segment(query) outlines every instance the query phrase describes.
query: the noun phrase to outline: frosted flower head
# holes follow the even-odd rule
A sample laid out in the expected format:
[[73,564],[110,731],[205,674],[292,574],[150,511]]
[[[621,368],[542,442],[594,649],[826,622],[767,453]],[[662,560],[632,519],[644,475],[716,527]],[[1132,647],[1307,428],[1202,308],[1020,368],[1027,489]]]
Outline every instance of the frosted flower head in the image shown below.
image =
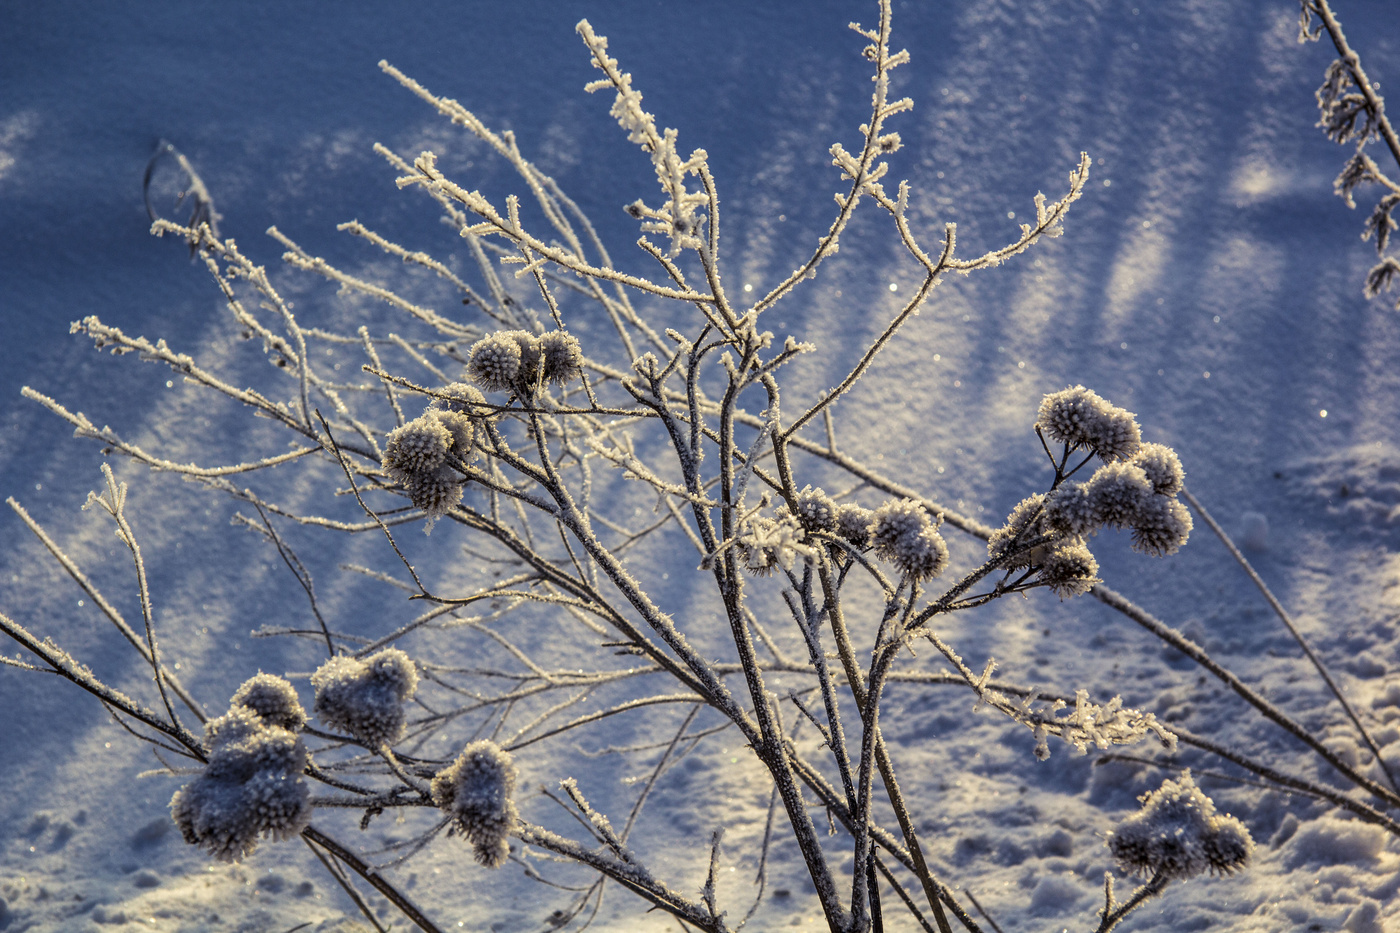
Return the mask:
[[1097,523],[1113,528],[1121,528],[1133,525],[1138,515],[1149,499],[1158,498],[1144,470],[1134,463],[1112,463],[1099,468],[1085,485],[1085,492]]
[[239,705],[233,705],[225,715],[208,720],[204,725],[204,743],[206,751],[213,755],[226,746],[238,743],[266,727],[261,717],[255,710]]
[[363,659],[342,655],[331,658],[312,675],[311,682],[316,691],[314,711],[326,725],[350,734],[371,749],[398,741],[402,734],[406,716],[404,705],[416,692],[418,677],[413,661],[400,649],[389,648]]
[[1134,454],[1141,441],[1140,429],[1132,413],[1116,407],[1081,384],[1043,397],[1035,424],[1052,440],[1066,444],[1072,449],[1085,448],[1108,462],[1126,459]]
[[543,377],[545,381],[561,387],[582,375],[583,354],[578,339],[563,331],[553,331],[545,334],[538,338],[544,366]]
[[234,706],[228,714],[206,724],[206,741],[212,753],[203,773],[175,793],[170,804],[172,816],[187,843],[200,846],[221,861],[236,861],[253,852],[261,835],[283,840],[301,832],[311,819],[310,791],[300,776],[307,763],[307,753],[300,736],[279,726],[266,724],[249,706]]
[[1154,556],[1166,556],[1174,553],[1187,542],[1193,523],[1190,513],[1178,500],[1164,496],[1151,496],[1141,507],[1133,525],[1132,545],[1135,550]]
[[[989,560],[995,560],[1004,557],[1020,546],[1040,535],[1041,515],[1046,496],[1035,494],[1021,501],[1009,514],[1005,525],[993,533],[988,540],[987,550]],[[1002,566],[1009,569],[1022,569],[1041,562],[1047,552],[1044,546],[1021,551],[1008,559]]]
[[1214,803],[1197,787],[1188,770],[1179,780],[1166,780],[1160,788],[1141,797],[1142,809],[1124,821],[1108,838],[1108,845],[1123,872],[1185,880],[1208,871],[1214,874],[1229,874],[1244,867],[1254,850],[1253,839],[1241,821],[1229,815],[1218,815]]
[[1101,523],[1089,498],[1084,484],[1071,482],[1061,485],[1046,496],[1042,521],[1047,530],[1053,533],[1077,536],[1085,536],[1097,530]]
[[540,378],[543,361],[543,346],[540,338],[525,330],[513,330],[499,333],[502,338],[514,341],[521,351],[521,362],[515,389],[529,395]]
[[463,833],[473,845],[476,860],[487,867],[496,868],[504,863],[509,853],[507,837],[519,817],[513,798],[517,772],[510,755],[487,739],[468,744],[455,761],[435,776],[430,784],[433,802],[450,815],[454,822],[454,829]]
[[1055,548],[1044,560],[1039,573],[1039,580],[1050,588],[1062,600],[1087,593],[1097,582],[1098,563],[1083,542]]
[[231,741],[226,730],[214,746],[204,775],[213,779],[245,782],[260,771],[274,771],[298,774],[306,767],[307,753],[300,736],[280,727],[262,726]]
[[432,472],[411,474],[404,484],[413,505],[427,512],[429,531],[433,522],[445,515],[461,501],[463,485],[461,476],[449,466],[442,466]]
[[837,517],[838,507],[828,494],[819,488],[814,489],[809,484],[796,495],[794,505],[794,514],[803,527],[809,531],[832,532],[837,528]]
[[901,573],[917,581],[927,580],[939,575],[949,562],[947,545],[922,506],[913,500],[890,500],[875,510],[870,526],[871,541],[878,556],[892,563]]
[[261,672],[242,684],[230,700],[231,708],[244,707],[256,713],[264,724],[277,726],[294,732],[302,730],[306,722],[306,714],[300,703],[295,688],[284,678]]
[[433,471],[443,465],[453,444],[453,433],[435,417],[420,417],[408,422],[389,433],[384,450],[382,466],[396,482],[406,483],[411,476]]
[[480,386],[489,391],[508,391],[515,387],[521,372],[522,358],[520,342],[514,340],[509,331],[490,335],[478,341],[470,348],[467,367],[470,377]]
[[1175,451],[1165,445],[1157,443],[1143,443],[1131,459],[1131,463],[1141,468],[1157,493],[1166,496],[1176,496],[1184,486],[1184,471],[1180,460]]
[[853,503],[839,505],[835,513],[836,523],[836,534],[854,546],[860,548],[866,547],[870,542],[871,523],[874,517],[873,511]]
[[475,426],[470,416],[460,412],[449,410],[438,410],[430,408],[422,418],[434,420],[448,430],[452,438],[450,453],[464,461],[470,462],[473,458],[473,448],[475,436]]

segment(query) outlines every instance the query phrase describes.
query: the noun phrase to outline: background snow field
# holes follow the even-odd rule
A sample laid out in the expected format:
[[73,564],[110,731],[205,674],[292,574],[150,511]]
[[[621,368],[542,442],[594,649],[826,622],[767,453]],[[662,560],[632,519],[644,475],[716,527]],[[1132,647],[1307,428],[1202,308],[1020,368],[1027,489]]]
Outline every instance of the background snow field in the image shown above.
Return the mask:
[[[1347,154],[1317,130],[1313,94],[1332,55],[1327,43],[1299,46],[1292,0],[952,0],[894,3],[894,45],[913,57],[894,77],[894,95],[914,98],[890,172],[911,182],[910,221],[931,240],[951,220],[967,257],[1011,240],[1039,191],[1059,198],[1082,149],[1094,166],[1062,235],[991,271],[947,281],[834,412],[840,443],[922,494],[994,526],[1050,473],[1031,427],[1042,395],[1079,382],[1136,414],[1146,436],[1179,452],[1191,491],[1232,532],[1334,672],[1394,768],[1400,769],[1400,314],[1360,293],[1375,253],[1331,185]],[[378,71],[379,58],[501,128],[591,216],[621,268],[648,269],[623,204],[656,196],[652,168],[583,85],[597,77],[573,26],[586,15],[663,126],[679,128],[681,149],[707,148],[723,206],[728,287],[763,294],[805,258],[830,221],[838,178],[827,147],[856,148],[869,105],[869,70],[847,21],[874,22],[873,2],[414,2],[155,4],[51,1],[0,4],[0,491],[21,501],[130,619],[138,619],[129,555],[83,499],[101,484],[99,449],[18,392],[26,384],[177,460],[228,463],[274,435],[160,367],[99,353],[67,327],[88,314],[216,364],[238,384],[266,384],[267,362],[230,322],[216,288],[182,243],[149,237],[140,181],[159,137],[185,152],[212,192],[224,232],[268,271],[305,326],[391,321],[393,312],[281,265],[272,223],[318,257],[448,307],[455,298],[334,227],[354,218],[409,248],[450,256],[462,243],[370,148],[377,141],[408,155],[432,148],[445,174],[500,201],[520,187],[507,166]],[[180,780],[141,773],[161,766],[93,701],[55,677],[0,669],[0,931],[350,931],[355,908],[300,842],[265,843],[241,865],[216,864],[179,838],[167,805]],[[1030,733],[983,709],[959,686],[891,684],[882,720],[934,868],[956,890],[968,889],[1007,932],[1092,928],[1110,858],[1103,837],[1173,771],[1129,758],[1078,757],[1060,741],[1040,763]],[[210,490],[112,458],[143,548],[165,652],[215,713],[257,671],[289,675],[309,708],[316,644],[249,633],[308,622],[304,593],[264,541],[229,523],[236,507]],[[1245,872],[1176,884],[1125,923],[1138,931],[1400,930],[1400,841],[1312,798],[1240,781],[1239,769],[1185,748],[1173,759],[1259,846]],[[1042,590],[951,617],[940,630],[977,671],[992,656],[1003,679],[1070,696],[1080,685],[1330,785],[1332,775],[1193,663],[1091,597],[1062,601]],[[1202,521],[1188,545],[1167,560],[1132,553],[1126,533],[1103,533],[1093,545],[1105,581],[1202,645],[1367,774],[1379,772],[1300,651]],[[718,898],[735,922],[750,905],[770,786],[732,729],[697,746],[658,781],[637,846],[659,877],[698,898],[713,829],[728,828]],[[787,372],[787,398],[810,399],[842,379],[921,276],[870,204],[812,283],[763,319],[765,327],[819,346]],[[59,643],[121,690],[151,698],[149,672],[8,508],[0,516],[0,612]],[[390,874],[449,929],[542,930],[573,895],[529,880],[514,862],[493,873],[473,863],[466,841],[443,838]],[[602,751],[670,736],[684,710],[612,718],[517,754],[521,812],[548,814],[536,790],[572,776],[602,811],[624,817],[649,769]],[[348,562],[397,572],[381,538],[297,532],[299,548],[335,628],[377,638],[419,614],[398,590],[337,569]],[[630,566],[705,652],[725,642],[691,548],[632,553]],[[1337,13],[1383,95],[1400,91],[1400,10],[1392,0],[1337,0]],[[824,922],[796,846],[786,838],[771,853],[768,892],[749,929],[823,929]],[[410,525],[397,535],[420,572],[468,588],[491,572]],[[677,923],[613,887],[594,928],[675,930]],[[413,838],[427,825],[386,814],[366,831],[317,815],[368,851]],[[548,612],[530,612],[513,635],[541,658],[568,665]],[[277,469],[266,494],[295,509],[336,475]],[[493,652],[485,638],[437,632],[404,650]],[[955,571],[981,562],[983,542],[946,528]],[[606,321],[570,319],[583,341]],[[929,648],[908,669],[944,669]],[[1164,760],[1146,744],[1116,751]]]

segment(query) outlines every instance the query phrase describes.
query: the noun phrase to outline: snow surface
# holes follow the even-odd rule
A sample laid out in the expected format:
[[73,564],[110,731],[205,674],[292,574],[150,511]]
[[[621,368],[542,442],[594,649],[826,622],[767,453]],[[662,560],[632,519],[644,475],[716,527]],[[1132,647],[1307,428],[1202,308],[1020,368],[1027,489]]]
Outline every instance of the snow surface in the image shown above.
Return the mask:
[[[1312,96],[1331,50],[1295,44],[1296,5],[1288,0],[1085,2],[955,0],[896,4],[894,45],[912,52],[894,87],[916,99],[891,170],[912,180],[911,219],[925,231],[956,219],[964,256],[1010,240],[1038,190],[1057,198],[1082,148],[1095,159],[1089,186],[1058,238],[994,271],[946,283],[836,411],[841,443],[932,498],[992,524],[1045,481],[1031,426],[1042,394],[1079,382],[1137,413],[1146,438],[1177,449],[1193,492],[1232,530],[1361,709],[1394,769],[1400,758],[1400,316],[1360,293],[1374,254],[1330,184],[1346,155],[1316,130]],[[730,280],[765,290],[795,266],[829,222],[837,180],[826,147],[854,143],[869,97],[868,71],[846,21],[875,21],[867,3],[572,3],[102,4],[49,0],[0,6],[0,393],[0,492],[17,497],[133,619],[130,562],[105,524],[78,506],[100,482],[98,452],[17,391],[30,384],[133,438],[213,461],[266,432],[152,366],[96,354],[66,328],[85,314],[263,377],[225,321],[215,289],[177,243],[150,238],[139,185],[157,138],[169,138],[193,161],[214,194],[225,234],[271,268],[282,250],[261,234],[272,223],[312,251],[363,275],[404,276],[333,227],[354,217],[410,247],[450,253],[455,240],[369,149],[376,140],[408,154],[432,147],[447,174],[498,198],[513,189],[504,167],[377,71],[380,57],[516,135],[522,148],[593,216],[620,262],[637,234],[619,207],[653,191],[652,169],[582,85],[595,77],[572,25],[587,15],[663,125],[679,127],[682,150],[704,145],[721,189]],[[137,776],[159,765],[92,702],[47,677],[0,668],[0,931],[347,929],[355,910],[300,843],[265,844],[242,866],[216,866],[180,840],[165,808],[177,781]],[[978,899],[1006,930],[1091,929],[1109,859],[1102,837],[1170,772],[1134,762],[1077,758],[1062,743],[1040,764],[1028,732],[981,713],[958,688],[893,686],[883,722],[937,871]],[[1136,930],[1400,930],[1400,842],[1313,801],[1210,776],[1232,769],[1190,752],[1179,756],[1220,808],[1248,824],[1260,851],[1244,874],[1179,883],[1126,922]],[[228,525],[233,507],[207,490],[116,462],[144,550],[166,648],[213,711],[256,671],[308,673],[318,661],[312,647],[246,633],[306,615],[300,588],[260,541]],[[1035,593],[951,622],[943,632],[976,667],[993,655],[1004,677],[1064,694],[1085,685],[1221,741],[1328,781],[1296,745],[1183,658],[1099,603]],[[1373,768],[1310,666],[1201,522],[1183,553],[1159,562],[1130,552],[1125,535],[1101,535],[1094,546],[1105,580],[1195,639],[1363,768]],[[658,877],[698,898],[711,830],[729,826],[719,898],[733,920],[747,910],[767,799],[754,762],[728,733],[683,759],[655,788],[641,851]],[[767,325],[822,347],[790,375],[789,393],[808,398],[841,378],[917,279],[897,242],[873,211],[848,231],[840,255]],[[148,689],[131,653],[9,511],[0,516],[0,611],[61,644],[123,690]],[[493,873],[474,865],[460,840],[442,840],[393,875],[453,929],[540,930],[570,896],[526,879],[514,864]],[[522,790],[572,777],[616,821],[636,791],[615,757],[580,754],[647,735],[646,723],[619,717],[585,737],[537,745],[519,759]],[[348,630],[381,635],[415,613],[364,583],[341,584],[337,563],[383,561],[378,542],[320,536],[312,565],[327,613]],[[1338,13],[1383,93],[1400,79],[1400,18],[1391,0],[1339,0]],[[819,929],[822,921],[794,845],[778,846],[755,929]],[[369,311],[307,275],[276,272],[306,324]],[[672,612],[696,610],[692,552],[641,568]],[[611,930],[676,928],[613,889],[596,923]],[[383,817],[366,833],[365,849],[411,838],[423,827]],[[954,568],[974,565],[981,544],[949,531]],[[432,538],[410,544],[434,571],[450,564]],[[290,484],[278,494],[293,506],[312,494]]]

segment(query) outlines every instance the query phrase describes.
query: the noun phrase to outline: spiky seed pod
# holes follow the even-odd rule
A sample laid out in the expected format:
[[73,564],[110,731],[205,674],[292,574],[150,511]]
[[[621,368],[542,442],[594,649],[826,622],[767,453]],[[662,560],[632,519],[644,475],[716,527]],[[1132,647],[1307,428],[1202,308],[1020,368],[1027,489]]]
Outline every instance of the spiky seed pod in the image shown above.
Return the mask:
[[869,544],[871,525],[874,515],[873,511],[853,503],[839,505],[836,512],[836,534],[856,547],[863,548]]
[[246,781],[259,771],[272,771],[298,774],[306,767],[307,755],[301,736],[276,726],[262,726],[234,742],[226,742],[217,746],[211,755],[204,774],[212,779]]
[[1144,502],[1135,519],[1132,528],[1132,545],[1135,550],[1154,556],[1166,556],[1175,553],[1188,539],[1194,523],[1189,512],[1176,498],[1153,495]]
[[230,700],[231,707],[245,707],[257,713],[264,724],[278,726],[293,732],[301,731],[306,722],[306,714],[299,701],[295,688],[284,678],[260,672],[241,685]]
[[261,835],[283,840],[297,834],[309,823],[312,811],[309,788],[299,778],[308,761],[301,737],[279,726],[265,724],[250,707],[236,706],[225,716],[211,722],[207,730],[211,752],[209,764],[202,773],[175,793],[170,804],[173,818],[186,841],[206,849],[218,860],[235,861],[253,852]]
[[460,475],[450,467],[443,466],[431,472],[414,474],[406,479],[405,486],[412,503],[426,512],[430,528],[432,523],[446,514],[461,501],[463,487]]
[[1039,580],[1050,588],[1061,599],[1071,598],[1088,592],[1097,582],[1098,563],[1088,548],[1083,542],[1056,548],[1045,558],[1039,573]]
[[520,368],[514,388],[523,394],[530,394],[541,377],[543,361],[543,348],[540,338],[524,330],[503,331],[500,336],[513,340],[521,351]]
[[422,417],[434,419],[449,431],[452,437],[451,454],[467,462],[473,460],[475,428],[471,417],[463,413],[447,410],[435,410],[430,408]]
[[554,331],[542,335],[539,339],[544,361],[544,380],[558,386],[562,386],[581,376],[583,356],[579,341],[565,331]]
[[892,563],[902,573],[918,581],[930,579],[938,575],[947,566],[948,554],[946,543],[921,505],[913,500],[890,500],[875,510],[870,527],[871,540],[878,556]]
[[1076,536],[1086,536],[1097,530],[1101,524],[1083,483],[1065,483],[1046,496],[1042,521],[1046,529],[1052,533]]
[[1166,780],[1160,788],[1141,796],[1142,810],[1125,820],[1108,838],[1108,845],[1123,872],[1182,880],[1205,873],[1229,874],[1244,867],[1254,850],[1254,843],[1246,827],[1235,817],[1217,814],[1215,804],[1197,787],[1188,770],[1179,780]]
[[836,530],[838,507],[828,494],[819,488],[814,488],[808,485],[797,494],[794,505],[794,514],[803,527],[809,531],[832,532]]
[[1112,463],[1099,468],[1085,485],[1085,491],[1096,520],[1103,525],[1113,528],[1121,528],[1133,525],[1139,512],[1154,495],[1152,484],[1142,468],[1132,463]]
[[1173,449],[1165,445],[1157,443],[1143,443],[1130,461],[1142,469],[1158,494],[1169,496],[1176,496],[1184,486],[1184,472],[1180,459]]
[[[1041,515],[1046,496],[1034,494],[1020,502],[1009,514],[1005,525],[993,533],[988,540],[987,551],[989,560],[1000,559],[1015,549],[1040,535]],[[1001,565],[1008,569],[1022,569],[1042,562],[1047,552],[1046,547],[1042,546],[1018,552]]]
[[1132,413],[1115,406],[1081,385],[1043,396],[1035,424],[1054,441],[1068,444],[1071,449],[1086,448],[1107,462],[1127,459],[1136,451],[1141,441],[1140,429]]
[[473,845],[476,861],[493,869],[504,864],[509,852],[507,837],[519,817],[513,798],[517,772],[510,755],[487,739],[468,744],[455,761],[435,776],[430,784],[433,802],[452,817],[455,829],[463,833]]
[[419,417],[390,432],[385,445],[382,466],[396,482],[406,483],[410,477],[435,470],[444,463],[453,444],[453,433],[435,417]]
[[897,552],[893,562],[897,568],[914,580],[924,582],[941,574],[948,564],[949,554],[946,542],[941,535],[934,527],[930,526],[921,531],[914,539],[905,543]]
[[314,711],[326,725],[348,733],[373,750],[384,744],[392,745],[402,736],[406,715],[404,704],[415,694],[418,680],[415,666],[407,654],[397,648],[387,648],[362,660],[344,655],[331,658],[312,675],[311,682],[316,691]]
[[522,359],[520,343],[511,337],[511,331],[489,335],[475,343],[469,351],[467,370],[470,378],[487,391],[507,391],[516,387],[521,371]]
[[242,705],[232,705],[227,714],[208,720],[204,725],[204,746],[211,755],[216,754],[223,747],[240,742],[264,728],[266,725],[257,711]]

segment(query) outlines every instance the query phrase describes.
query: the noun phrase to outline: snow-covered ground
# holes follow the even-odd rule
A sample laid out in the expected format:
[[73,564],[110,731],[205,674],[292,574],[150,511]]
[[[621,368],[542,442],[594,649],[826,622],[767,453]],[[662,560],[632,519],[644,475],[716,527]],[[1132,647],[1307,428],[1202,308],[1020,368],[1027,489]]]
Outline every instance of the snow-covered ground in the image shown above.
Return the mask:
[[[1400,755],[1400,315],[1360,293],[1374,250],[1330,185],[1347,152],[1322,138],[1312,100],[1331,48],[1295,43],[1297,8],[1288,0],[1054,3],[1050,0],[896,2],[894,47],[911,51],[894,91],[915,98],[891,172],[912,181],[911,218],[925,232],[956,220],[963,256],[1011,240],[1038,190],[1058,198],[1082,149],[1095,165],[1063,235],[998,269],[946,282],[836,411],[840,442],[923,494],[992,525],[1047,479],[1032,425],[1041,395],[1080,382],[1136,413],[1146,435],[1179,451],[1193,492],[1236,535],[1358,707],[1394,769]],[[262,430],[154,366],[98,354],[67,325],[89,314],[262,381],[266,368],[226,321],[217,289],[178,243],[150,238],[140,182],[157,138],[171,139],[197,166],[240,248],[273,269],[283,249],[261,234],[272,223],[314,253],[361,274],[403,280],[404,272],[333,229],[354,218],[410,247],[449,255],[460,243],[369,149],[377,140],[405,154],[433,148],[448,174],[499,199],[514,189],[505,167],[377,70],[380,57],[503,129],[582,206],[624,266],[637,228],[619,206],[655,194],[651,168],[607,115],[608,97],[580,92],[596,75],[572,26],[586,15],[683,149],[706,147],[721,192],[729,279],[764,291],[802,260],[829,221],[838,184],[828,145],[856,146],[871,87],[849,20],[875,21],[873,3],[545,3],[266,5],[93,4],[64,1],[0,6],[0,392],[0,488],[44,524],[130,618],[138,618],[128,557],[99,516],[78,509],[100,482],[98,450],[18,392],[28,384],[134,439],[218,463]],[[214,865],[180,840],[165,808],[177,781],[138,775],[160,765],[90,700],[54,678],[0,667],[0,930],[331,930],[355,909],[301,843],[267,844],[241,866]],[[1101,838],[1170,772],[1127,760],[1100,764],[1054,743],[1049,763],[1035,761],[1029,733],[972,706],[965,690],[894,686],[883,721],[936,870],[957,889],[968,889],[1006,931],[1091,929],[1109,857]],[[1248,825],[1260,849],[1245,873],[1178,884],[1126,922],[1140,930],[1400,930],[1400,841],[1308,798],[1227,780],[1238,768],[1183,752],[1205,791]],[[208,490],[117,461],[148,568],[165,648],[211,710],[256,670],[307,673],[317,662],[314,646],[249,636],[250,629],[305,621],[302,591],[267,546],[229,523],[234,507]],[[1035,592],[956,619],[941,632],[977,667],[994,655],[1003,678],[1063,694],[1085,686],[1316,780],[1333,781],[1290,739],[1189,662],[1101,603]],[[1287,633],[1200,520],[1188,547],[1165,561],[1130,552],[1126,535],[1103,534],[1094,545],[1104,580],[1198,642],[1369,774],[1377,770]],[[677,890],[698,898],[711,830],[728,825],[735,869],[718,889],[732,920],[747,911],[768,794],[732,734],[699,747],[657,784],[638,849]],[[839,255],[766,325],[820,347],[789,374],[789,397],[810,398],[842,377],[918,278],[888,226],[872,212],[848,232]],[[150,691],[135,657],[8,509],[0,517],[0,612],[58,642],[118,687]],[[472,864],[457,840],[442,840],[393,875],[452,929],[536,930],[571,899],[509,866],[491,873]],[[545,819],[535,788],[571,776],[615,819],[631,802],[638,774],[590,751],[641,740],[650,722],[616,717],[607,728],[535,747],[520,759],[527,811]],[[340,562],[385,564],[379,540],[306,537],[324,611],[344,630],[379,636],[416,614],[366,582],[342,582]],[[1400,79],[1400,16],[1390,0],[1338,0],[1338,15],[1384,94]],[[778,846],[756,929],[819,929],[821,915],[793,844]],[[307,325],[382,313],[305,275],[277,269],[274,277]],[[693,551],[641,561],[671,611],[697,610]],[[676,927],[614,889],[596,922],[609,930]],[[366,850],[409,838],[421,827],[382,816],[365,835]],[[437,573],[462,560],[414,532],[405,546]],[[950,532],[955,567],[973,567],[981,543]],[[288,482],[282,502],[312,497]]]

